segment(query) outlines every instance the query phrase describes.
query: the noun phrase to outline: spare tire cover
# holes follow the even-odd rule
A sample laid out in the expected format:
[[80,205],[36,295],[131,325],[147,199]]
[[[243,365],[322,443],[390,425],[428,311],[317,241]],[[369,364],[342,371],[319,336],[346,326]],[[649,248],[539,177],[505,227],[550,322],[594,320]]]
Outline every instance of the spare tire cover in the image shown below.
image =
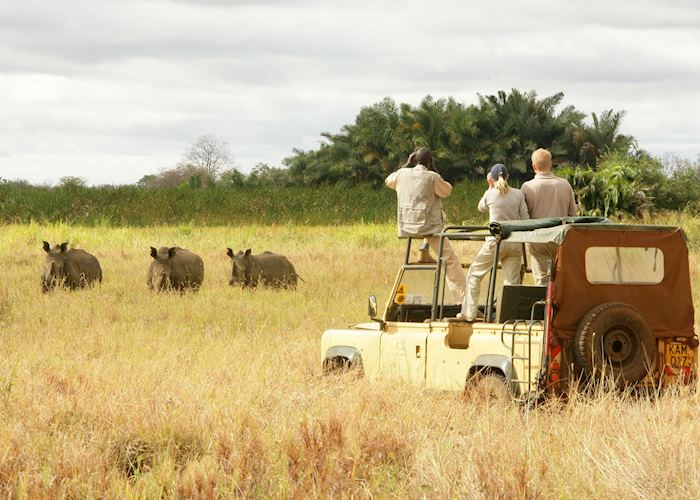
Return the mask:
[[652,370],[656,354],[656,340],[651,329],[640,310],[628,304],[619,302],[610,302],[598,306],[588,312],[580,322],[575,337],[574,349],[576,358],[587,373],[597,379],[605,375],[612,376],[618,385],[624,386],[638,382]]

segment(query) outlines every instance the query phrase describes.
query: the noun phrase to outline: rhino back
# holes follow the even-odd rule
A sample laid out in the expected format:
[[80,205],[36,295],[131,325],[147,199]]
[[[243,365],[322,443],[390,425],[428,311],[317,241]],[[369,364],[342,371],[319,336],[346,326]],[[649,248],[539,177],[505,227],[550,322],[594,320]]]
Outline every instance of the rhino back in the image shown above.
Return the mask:
[[65,253],[66,261],[75,268],[76,276],[69,276],[77,285],[81,275],[85,276],[85,281],[88,283],[102,280],[102,271],[98,259],[93,255],[83,250],[77,249],[70,249]]
[[172,259],[171,279],[173,286],[177,287],[192,286],[198,287],[202,284],[204,276],[204,266],[202,258],[198,255],[188,250],[178,248],[175,255]]
[[286,284],[296,285],[297,275],[294,266],[285,256],[269,252],[265,252],[252,256],[259,270],[262,280],[274,285],[277,284]]

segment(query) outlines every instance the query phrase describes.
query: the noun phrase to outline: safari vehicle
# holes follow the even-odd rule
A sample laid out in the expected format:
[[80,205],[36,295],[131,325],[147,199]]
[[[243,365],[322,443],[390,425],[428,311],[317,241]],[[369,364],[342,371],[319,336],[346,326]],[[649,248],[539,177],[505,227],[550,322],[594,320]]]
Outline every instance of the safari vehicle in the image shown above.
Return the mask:
[[[344,329],[325,330],[320,344],[324,371],[353,368],[367,377],[400,377],[425,388],[461,391],[476,387],[495,397],[511,397],[522,400],[566,393],[575,381],[610,379],[619,387],[662,387],[672,383],[689,383],[695,379],[698,340],[695,334],[686,237],[682,229],[675,227],[612,224],[604,218],[580,217],[495,223],[488,227],[452,226],[441,232],[437,263],[410,262],[412,239],[408,239],[404,261],[399,271],[383,314],[378,318],[376,297],[368,299],[371,322]],[[484,319],[471,323],[458,321],[455,317],[460,308],[445,285],[445,260],[442,256],[443,243],[448,238],[454,245],[495,237],[497,254],[503,242],[557,245],[557,253],[551,271],[552,279],[547,287],[528,285],[499,285],[498,257],[488,277],[488,289],[482,306]],[[529,271],[524,250],[522,272]]]

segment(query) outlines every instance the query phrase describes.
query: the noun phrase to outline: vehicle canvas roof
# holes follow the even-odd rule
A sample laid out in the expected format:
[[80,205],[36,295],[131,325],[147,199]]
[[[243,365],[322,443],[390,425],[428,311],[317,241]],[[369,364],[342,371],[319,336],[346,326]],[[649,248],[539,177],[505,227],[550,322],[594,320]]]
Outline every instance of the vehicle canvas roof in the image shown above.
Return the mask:
[[[553,303],[559,309],[552,323],[562,338],[573,338],[583,316],[598,305],[609,302],[623,302],[636,307],[641,311],[656,337],[692,337],[694,333],[694,310],[691,290],[688,252],[685,235],[681,229],[676,227],[630,225],[574,224],[561,230],[561,239],[555,260],[553,277],[554,287]],[[593,247],[659,249],[663,256],[663,276],[658,283],[646,284],[624,283],[590,283],[585,265],[596,265],[590,260],[586,262],[586,252]]]
[[613,224],[608,219],[601,217],[566,217],[561,218],[533,219],[520,221],[494,222],[489,225],[490,233],[498,239],[521,243],[552,243],[561,244],[567,232],[572,228],[580,229],[584,228],[605,231],[622,231],[669,232],[677,231],[681,228],[673,226],[666,226],[631,224]]
[[[680,227],[666,226],[614,224],[605,218],[593,217],[573,217],[491,223],[489,229],[492,235],[503,241],[525,243],[558,244],[552,279],[554,283],[553,302],[558,311],[553,320],[553,326],[562,338],[573,338],[583,316],[598,305],[609,302],[623,302],[634,306],[643,311],[646,320],[656,336],[669,336],[692,337],[694,333],[694,311],[690,281],[687,237]],[[658,249],[663,253],[663,277],[659,283],[651,284],[589,283],[586,270],[586,253],[590,247],[598,247]]]

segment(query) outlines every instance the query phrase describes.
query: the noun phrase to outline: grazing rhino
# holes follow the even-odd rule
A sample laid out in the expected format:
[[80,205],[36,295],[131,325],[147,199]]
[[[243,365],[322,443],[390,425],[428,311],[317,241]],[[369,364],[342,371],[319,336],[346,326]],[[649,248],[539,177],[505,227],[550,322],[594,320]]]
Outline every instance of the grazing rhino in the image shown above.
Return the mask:
[[148,271],[148,283],[149,289],[159,291],[173,289],[181,291],[190,288],[196,290],[201,286],[204,278],[204,265],[201,257],[185,249],[177,247],[162,247],[158,250],[152,246],[149,253],[153,259]]
[[276,287],[282,287],[295,289],[297,285],[297,279],[301,279],[297,274],[293,265],[285,256],[268,252],[255,255],[251,255],[251,248],[244,252],[240,251],[234,254],[232,248],[227,248],[227,255],[232,259],[232,269],[230,285],[240,285],[244,287],[255,287],[260,283],[267,286]]
[[67,249],[67,242],[56,245],[52,248],[47,241],[43,241],[43,248],[46,253],[41,279],[42,291],[45,293],[57,286],[61,286],[71,289],[82,288],[92,283],[102,281],[102,270],[96,257],[86,251],[78,249]]

